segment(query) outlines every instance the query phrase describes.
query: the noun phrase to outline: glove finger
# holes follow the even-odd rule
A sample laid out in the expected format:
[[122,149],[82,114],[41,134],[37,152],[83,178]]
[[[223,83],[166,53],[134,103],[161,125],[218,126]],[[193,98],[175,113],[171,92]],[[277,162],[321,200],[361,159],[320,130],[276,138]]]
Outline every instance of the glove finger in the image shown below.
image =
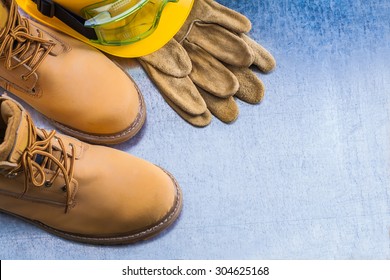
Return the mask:
[[247,17],[212,0],[196,0],[189,16],[185,23],[179,32],[178,35],[179,40],[183,39],[188,32],[188,30],[194,21],[200,21],[212,23],[222,26],[231,31],[237,33],[246,33],[250,31],[251,27],[251,23]]
[[209,13],[205,14],[204,20],[207,21],[214,22],[236,33],[243,33],[249,32],[252,26],[250,21],[248,18],[241,14],[218,3],[218,2],[211,0],[202,0],[197,2],[203,2],[209,6]]
[[253,64],[255,64],[262,72],[267,73],[271,71],[275,68],[276,64],[276,62],[274,58],[270,52],[269,52],[263,47],[248,36],[244,34],[240,34],[240,37],[247,43],[249,47],[253,50],[254,56]]
[[165,100],[174,111],[181,117],[186,121],[191,124],[198,127],[204,127],[211,123],[212,117],[212,116],[209,110],[207,110],[202,114],[198,115],[194,115],[190,114],[183,110],[172,101],[166,96],[162,95]]
[[193,67],[190,76],[191,80],[198,86],[216,96],[224,98],[234,95],[237,91],[239,87],[238,81],[231,71],[225,67],[222,63],[198,46],[187,41],[184,41],[183,43],[192,62]]
[[162,72],[171,76],[180,78],[188,76],[190,74],[192,67],[191,61],[182,45],[177,42],[176,40],[172,39],[165,46],[153,53],[139,58],[141,60],[152,66]]
[[264,96],[265,88],[263,83],[257,76],[250,68],[240,68],[231,66],[227,66],[237,78],[239,82],[240,86],[235,96],[245,102],[252,104],[256,104],[262,101]]
[[179,78],[173,77],[162,72],[156,69],[152,66],[141,60],[140,62],[143,67],[157,87],[159,88],[161,94],[169,99],[179,107],[183,110],[192,115],[200,115],[204,113],[208,109],[203,99],[198,90],[189,77]]
[[196,23],[187,38],[191,42],[201,47],[217,59],[225,63],[239,67],[248,67],[253,63],[254,55],[253,51],[243,39],[231,32],[220,26],[213,24]]
[[230,123],[236,120],[239,114],[239,109],[237,104],[232,96],[227,98],[220,98],[213,95],[199,88],[199,91],[206,103],[208,108],[213,115],[223,122]]

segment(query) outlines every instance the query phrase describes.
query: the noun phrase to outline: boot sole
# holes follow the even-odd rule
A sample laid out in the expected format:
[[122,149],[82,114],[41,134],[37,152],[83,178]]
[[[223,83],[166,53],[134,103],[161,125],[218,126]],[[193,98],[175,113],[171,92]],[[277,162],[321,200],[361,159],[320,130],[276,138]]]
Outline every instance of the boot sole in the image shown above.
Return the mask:
[[83,235],[79,235],[56,229],[46,225],[38,221],[32,220],[16,214],[0,209],[1,212],[11,215],[37,226],[50,233],[68,240],[97,245],[119,245],[130,244],[152,238],[171,226],[178,218],[181,212],[183,203],[182,192],[175,178],[171,174],[164,170],[164,171],[172,180],[176,189],[176,197],[174,205],[165,217],[155,224],[141,231],[134,233],[122,234],[124,235],[109,237],[96,237]]

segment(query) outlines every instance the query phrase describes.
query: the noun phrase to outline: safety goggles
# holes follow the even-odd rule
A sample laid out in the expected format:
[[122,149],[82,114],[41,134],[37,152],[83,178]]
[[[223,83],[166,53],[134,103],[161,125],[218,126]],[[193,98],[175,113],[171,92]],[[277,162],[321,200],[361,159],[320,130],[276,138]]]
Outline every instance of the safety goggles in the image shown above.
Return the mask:
[[88,20],[85,22],[85,26],[94,29],[100,43],[105,44],[121,45],[133,43],[146,37],[152,33],[157,27],[162,12],[165,6],[169,2],[178,2],[178,0],[108,0],[103,2],[86,7],[82,11]]
[[[92,41],[104,45],[126,45],[134,43],[143,39],[150,35],[157,27],[162,13],[167,3],[171,2],[176,3],[180,0],[107,0],[85,7],[81,10],[82,18],[67,10],[54,2],[46,0],[33,0],[37,5],[39,11],[43,14],[50,17],[56,17],[72,28]],[[49,2],[48,6],[44,6]]]

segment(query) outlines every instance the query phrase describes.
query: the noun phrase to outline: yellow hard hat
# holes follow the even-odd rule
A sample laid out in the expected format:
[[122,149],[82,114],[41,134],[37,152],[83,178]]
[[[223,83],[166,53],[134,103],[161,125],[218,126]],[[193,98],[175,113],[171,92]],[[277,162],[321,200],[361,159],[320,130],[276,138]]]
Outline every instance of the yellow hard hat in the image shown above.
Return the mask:
[[19,6],[28,14],[37,20],[89,44],[111,55],[122,57],[140,57],[156,51],[166,44],[180,29],[190,13],[194,0],[88,0],[16,0]]

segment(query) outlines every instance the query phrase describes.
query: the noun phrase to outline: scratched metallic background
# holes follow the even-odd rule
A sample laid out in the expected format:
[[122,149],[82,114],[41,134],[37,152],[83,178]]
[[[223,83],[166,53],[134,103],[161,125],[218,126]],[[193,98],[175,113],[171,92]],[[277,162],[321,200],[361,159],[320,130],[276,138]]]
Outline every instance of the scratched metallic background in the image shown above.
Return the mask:
[[[143,92],[148,106],[148,120],[146,126],[134,140],[116,147],[165,167],[175,175],[183,188],[185,201],[183,212],[175,226],[158,237],[135,245],[119,247],[102,247],[79,244],[63,240],[14,218],[0,214],[0,259],[390,259],[390,65],[390,4],[388,0],[366,1],[347,0],[279,1],[274,0],[244,1],[217,1],[245,14],[254,24],[250,34],[273,53],[279,65],[273,73],[262,78],[267,87],[266,98],[262,104],[254,106],[239,102],[241,113],[238,121],[228,126],[215,119],[209,127],[202,129],[192,127],[180,119],[165,103],[145,74],[135,63],[129,62],[129,71]],[[32,113],[39,126],[52,128],[38,113]]]

